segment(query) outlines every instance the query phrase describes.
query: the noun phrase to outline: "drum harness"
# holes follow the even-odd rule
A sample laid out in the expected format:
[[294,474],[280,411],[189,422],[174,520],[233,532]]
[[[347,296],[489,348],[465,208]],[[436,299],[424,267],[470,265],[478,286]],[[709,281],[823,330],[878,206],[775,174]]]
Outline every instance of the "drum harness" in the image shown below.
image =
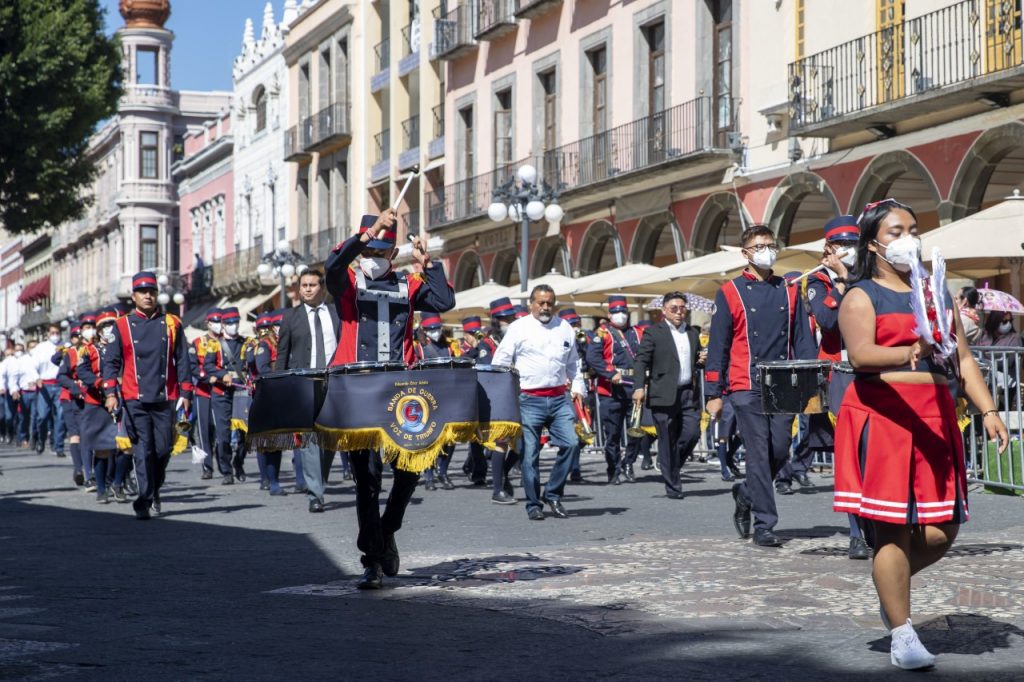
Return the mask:
[[375,302],[377,310],[377,360],[381,362],[391,361],[390,313],[390,305],[394,303],[400,305],[408,305],[409,301],[408,283],[405,278],[398,279],[398,292],[368,289],[365,276],[360,269],[354,269],[357,290],[356,297],[357,301]]

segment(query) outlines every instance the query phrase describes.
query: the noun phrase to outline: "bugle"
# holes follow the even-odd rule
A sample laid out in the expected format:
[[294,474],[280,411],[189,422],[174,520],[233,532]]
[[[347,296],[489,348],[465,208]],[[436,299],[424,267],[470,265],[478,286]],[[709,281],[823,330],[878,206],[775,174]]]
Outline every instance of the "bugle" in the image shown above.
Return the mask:
[[581,432],[581,436],[585,439],[593,440],[595,435],[589,410],[583,402],[582,398],[578,397],[573,397],[573,405]]
[[646,432],[642,429],[641,424],[643,413],[643,403],[639,401],[634,401],[627,430],[627,436],[635,438],[642,438]]

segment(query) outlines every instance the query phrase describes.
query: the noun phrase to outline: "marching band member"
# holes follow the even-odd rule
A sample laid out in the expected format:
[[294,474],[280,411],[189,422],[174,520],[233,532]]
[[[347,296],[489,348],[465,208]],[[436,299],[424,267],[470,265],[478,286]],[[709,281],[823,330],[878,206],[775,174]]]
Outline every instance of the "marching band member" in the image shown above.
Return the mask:
[[[341,322],[340,339],[330,366],[366,361],[412,363],[416,357],[412,342],[414,310],[444,313],[455,306],[455,297],[441,264],[433,262],[419,236],[413,239],[413,257],[423,270],[417,274],[400,274],[393,270],[391,262],[396,252],[396,211],[387,208],[379,217],[363,215],[358,233],[335,247],[325,263],[327,288],[334,300]],[[350,454],[356,486],[357,517],[359,526],[357,544],[365,571],[358,584],[359,589],[380,589],[383,575],[394,576],[398,572],[400,559],[395,537],[419,478],[418,474],[393,467],[394,478],[383,516],[380,511],[379,498],[381,488],[382,462],[380,452],[365,450]]]
[[[430,313],[423,315],[420,326],[427,339],[422,343],[416,343],[416,351],[417,359],[422,360],[456,357],[461,356],[461,348],[459,343],[448,338],[444,330],[440,316]],[[424,487],[428,490],[436,490],[435,473],[436,467],[437,478],[445,490],[454,490],[455,486],[448,475],[448,469],[455,446],[452,444],[445,448],[443,452],[439,455],[435,467],[428,468],[424,474]]]
[[797,289],[772,272],[778,250],[773,232],[765,225],[752,225],[741,234],[742,254],[750,264],[738,277],[722,286],[716,296],[705,374],[705,392],[708,413],[714,421],[722,413],[722,392],[729,391],[747,453],[746,479],[733,485],[734,525],[741,538],[750,536],[751,509],[754,516],[754,544],[776,548],[782,541],[771,531],[779,520],[772,481],[788,458],[791,440],[792,415],[770,415],[763,412],[756,368],[759,361],[812,358],[816,352]]
[[[596,375],[596,390],[600,403],[600,415],[604,439],[607,480],[609,484],[619,485],[625,477],[625,466],[621,448],[624,432],[624,425],[630,411],[630,395],[634,386],[633,369],[638,347],[636,334],[629,325],[629,311],[625,295],[610,295],[608,299],[609,324],[597,329],[595,342],[588,344],[586,353],[587,365]],[[628,436],[626,461],[635,460],[639,445],[639,440]]]
[[213,442],[218,469],[222,477],[221,485],[234,485],[236,472],[232,455],[231,419],[233,408],[234,387],[238,380],[238,375],[234,366],[237,362],[236,355],[238,343],[232,343],[227,340],[225,330],[230,318],[237,330],[238,312],[237,308],[220,310],[220,324],[214,324],[211,333],[205,340],[205,353],[203,359],[203,365],[200,375],[206,379],[210,386],[210,403],[214,437]]
[[[272,372],[278,355],[277,350],[277,335],[275,329],[275,322],[279,322],[283,313],[275,311],[271,313],[264,313],[257,317],[256,323],[257,335],[257,344],[250,367],[252,383],[260,376]],[[271,496],[286,496],[286,491],[281,487],[279,479],[282,456],[281,451],[257,452],[257,459],[260,464],[261,480],[260,490],[269,490]]]
[[[216,308],[212,308],[207,311],[205,318],[207,332],[193,340],[189,349],[192,373],[192,380],[195,387],[194,415],[195,419],[194,433],[197,446],[205,453],[202,469],[201,480],[212,480],[216,440],[216,434],[213,413],[212,398],[214,389],[206,372],[208,355],[217,353],[219,349],[219,337],[223,330],[222,319],[222,311]],[[221,470],[222,476],[228,471]]]
[[[880,600],[882,622],[891,634],[891,663],[903,669],[929,668],[936,660],[918,638],[911,621],[911,576],[942,558],[955,540],[960,525],[969,518],[963,443],[949,386],[962,383],[967,396],[980,411],[988,438],[999,440],[999,452],[1005,451],[1009,435],[968,346],[949,291],[936,291],[932,296],[943,296],[956,336],[954,355],[944,362],[933,357],[931,339],[919,337],[912,303],[911,268],[921,259],[916,216],[910,207],[888,198],[868,205],[861,216],[856,268],[857,278],[845,294],[838,317],[842,338],[857,376],[843,397],[835,432],[835,511],[855,514],[867,523],[875,554],[871,573]],[[925,301],[930,318],[937,308]]]
[[64,420],[68,436],[68,448],[70,452],[73,466],[73,480],[76,486],[81,487],[85,485],[85,472],[83,465],[80,436],[81,413],[83,405],[83,395],[80,387],[74,378],[81,346],[81,323],[74,323],[70,329],[70,343],[61,347],[53,358],[58,366],[57,381],[61,389],[60,398]]
[[[566,321],[573,329],[576,336],[576,346],[581,364],[581,371],[588,389],[588,400],[594,393],[591,379],[595,375],[588,365],[587,350],[594,342],[597,337],[594,332],[582,329],[582,320],[573,307],[558,311],[558,317]],[[583,483],[584,481],[581,471],[580,460],[582,450],[588,443],[581,438],[580,447],[575,454],[571,464],[569,480],[575,483]],[[586,407],[593,416],[594,410],[589,404]]]
[[193,391],[189,354],[181,321],[174,315],[161,313],[157,305],[157,282],[154,273],[142,271],[132,277],[132,294],[135,310],[115,321],[113,338],[101,360],[103,387],[106,393],[106,408],[112,414],[117,410],[119,402],[117,394],[120,387],[125,419],[132,444],[139,494],[132,506],[138,519],[150,519],[151,509],[160,514],[160,493],[174,440],[175,402],[181,397],[185,412],[189,411]]
[[[112,413],[105,408],[104,394],[101,370],[102,358],[105,351],[100,340],[94,338],[86,341],[82,348],[76,368],[76,376],[83,398],[81,433],[84,448],[93,454],[97,503],[107,504],[111,497],[108,491],[108,468],[114,465],[113,458],[117,450],[116,438],[117,434],[117,424],[112,418]],[[95,329],[99,330],[113,323],[116,317],[112,310],[103,310],[95,317]]]
[[221,342],[221,351],[224,363],[228,371],[221,383],[224,390],[224,401],[230,401],[228,424],[229,453],[234,478],[241,482],[245,481],[244,461],[246,456],[245,435],[247,428],[246,414],[248,396],[245,381],[247,375],[245,354],[247,346],[251,344],[251,338],[239,335],[240,313],[237,307],[223,308],[223,336]]

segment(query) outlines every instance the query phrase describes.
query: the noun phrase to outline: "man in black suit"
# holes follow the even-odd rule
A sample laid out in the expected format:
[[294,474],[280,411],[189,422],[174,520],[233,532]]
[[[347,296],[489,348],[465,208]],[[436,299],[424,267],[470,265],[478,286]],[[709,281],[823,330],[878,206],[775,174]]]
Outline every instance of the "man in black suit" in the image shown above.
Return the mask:
[[[276,370],[304,368],[326,368],[337,347],[340,331],[340,321],[335,308],[325,303],[326,289],[324,285],[324,274],[317,270],[307,270],[300,275],[298,291],[301,304],[286,310],[281,321]],[[309,512],[314,513],[323,512],[323,497],[329,471],[334,459],[335,452],[324,452],[319,446],[311,444],[298,451],[309,499]]]
[[[646,398],[654,418],[658,439],[658,459],[666,490],[666,496],[672,499],[683,499],[680,476],[681,466],[691,454],[699,439],[700,409],[699,366],[703,361],[696,329],[685,324],[688,311],[685,296],[679,292],[670,292],[664,296],[662,307],[663,320],[649,328],[643,336],[634,364],[634,376],[638,386],[633,393],[633,402],[642,402]],[[649,383],[649,390],[644,388],[645,376]]]

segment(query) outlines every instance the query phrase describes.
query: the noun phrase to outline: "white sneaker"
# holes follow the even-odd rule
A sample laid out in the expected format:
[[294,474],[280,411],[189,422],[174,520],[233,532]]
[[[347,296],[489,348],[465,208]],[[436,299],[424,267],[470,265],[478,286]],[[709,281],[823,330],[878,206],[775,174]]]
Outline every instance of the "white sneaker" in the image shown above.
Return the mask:
[[910,619],[907,619],[906,624],[893,629],[891,633],[891,661],[893,665],[905,670],[913,670],[931,667],[935,664],[936,657],[926,649],[919,639]]

